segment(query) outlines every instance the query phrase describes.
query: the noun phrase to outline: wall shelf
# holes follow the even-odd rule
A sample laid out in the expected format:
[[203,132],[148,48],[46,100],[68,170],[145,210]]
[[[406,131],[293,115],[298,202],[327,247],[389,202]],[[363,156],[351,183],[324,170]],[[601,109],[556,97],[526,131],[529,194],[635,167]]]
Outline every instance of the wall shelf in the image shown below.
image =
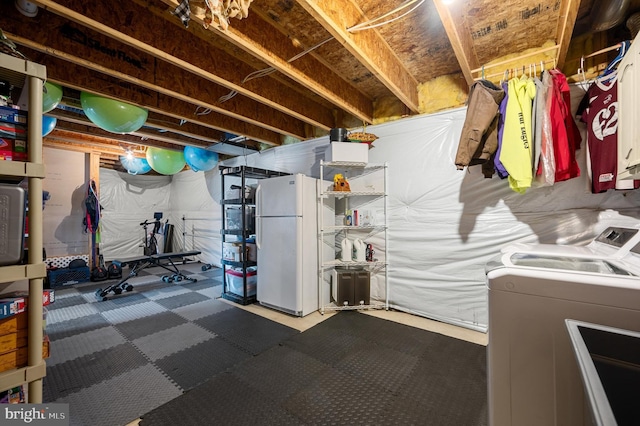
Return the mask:
[[[28,264],[0,267],[1,284],[23,279],[29,279],[28,315],[28,358],[26,367],[14,369],[0,373],[0,390],[5,390],[28,382],[28,403],[42,403],[42,379],[46,374],[46,365],[43,359],[43,331],[42,327],[43,309],[43,279],[46,275],[46,267],[43,261],[42,209],[31,208],[28,212],[29,229],[28,250]],[[23,59],[0,53],[0,79],[8,81],[16,89],[29,89],[29,109],[27,113],[27,136],[28,162],[0,161],[0,179],[13,182],[19,182],[25,178],[28,178],[28,204],[32,206],[42,205],[42,181],[45,175],[42,153],[42,90],[46,77],[46,67]]]
[[[384,246],[384,257],[388,254],[387,217],[387,164],[377,164],[342,162],[325,162],[320,160],[320,181],[331,180],[333,173],[327,173],[328,169],[335,173],[344,173],[355,180],[350,180],[351,191],[333,191],[329,188],[322,188],[318,197],[319,211],[327,199],[332,201],[342,199],[345,205],[345,211],[349,209],[349,203],[359,206],[366,205],[368,210],[375,207],[382,213],[376,220],[367,221],[365,225],[338,224],[334,217],[334,223],[325,224],[323,215],[318,215],[319,227],[318,244],[320,253],[325,243],[325,235],[336,237],[340,233],[343,239],[353,235],[364,238],[368,238],[379,235]],[[365,261],[344,261],[336,257],[334,260],[328,261],[319,260],[318,282],[319,306],[321,314],[328,310],[388,309],[389,304],[388,285],[388,263],[385,258],[381,260],[376,259]],[[384,283],[384,301],[361,300],[358,304],[358,295],[351,294],[348,299],[353,299],[353,303],[341,303],[337,300],[340,296],[338,273],[339,269],[341,276],[350,275],[355,294],[364,291],[363,299],[370,299],[370,274],[382,272]],[[356,180],[365,178],[375,183],[364,186]],[[359,275],[369,276],[369,282],[363,280]],[[334,252],[338,251],[334,242]],[[363,288],[364,283],[369,286]],[[328,239],[334,241],[334,237]]]

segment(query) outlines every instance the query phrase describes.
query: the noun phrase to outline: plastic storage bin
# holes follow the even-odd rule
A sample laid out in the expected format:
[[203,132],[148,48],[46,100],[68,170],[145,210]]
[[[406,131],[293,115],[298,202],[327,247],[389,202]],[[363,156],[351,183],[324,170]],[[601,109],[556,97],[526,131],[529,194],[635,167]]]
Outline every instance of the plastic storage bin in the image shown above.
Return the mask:
[[20,263],[23,258],[24,237],[25,229],[25,201],[26,197],[24,189],[16,185],[4,184],[0,184],[0,266],[10,265]]
[[364,163],[368,163],[368,144],[347,142],[331,142],[325,151],[325,162],[343,162]]
[[[242,270],[228,269],[225,274],[227,289],[230,292],[242,296],[244,292],[243,285],[243,275]],[[246,273],[247,287],[247,294],[243,296],[252,296],[256,295],[257,283],[257,271],[255,270],[248,269]]]
[[[242,210],[239,206],[237,207],[227,207],[225,216],[226,222],[225,229],[232,230],[241,230],[242,226]],[[251,206],[245,206],[245,222],[246,230],[254,233],[255,227],[255,207]]]

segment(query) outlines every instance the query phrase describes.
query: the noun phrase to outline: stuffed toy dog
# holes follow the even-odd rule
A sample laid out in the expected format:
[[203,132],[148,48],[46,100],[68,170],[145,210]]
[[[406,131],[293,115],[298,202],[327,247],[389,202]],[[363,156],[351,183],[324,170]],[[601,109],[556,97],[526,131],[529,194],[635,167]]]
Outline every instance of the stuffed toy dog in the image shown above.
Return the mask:
[[334,181],[334,188],[333,190],[337,192],[340,191],[344,192],[348,192],[350,191],[350,187],[348,182],[345,177],[341,174],[335,174],[333,179]]

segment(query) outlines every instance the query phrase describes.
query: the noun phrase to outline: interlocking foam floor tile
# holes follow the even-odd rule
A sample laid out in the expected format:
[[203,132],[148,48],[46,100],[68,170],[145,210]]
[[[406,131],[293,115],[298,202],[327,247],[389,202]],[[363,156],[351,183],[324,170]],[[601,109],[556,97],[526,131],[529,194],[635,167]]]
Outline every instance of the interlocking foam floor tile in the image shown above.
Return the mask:
[[117,324],[157,314],[166,311],[166,308],[152,301],[149,301],[117,309],[113,309],[101,313],[111,324]]
[[[235,379],[228,373],[222,373],[202,386],[201,391],[185,394],[161,407],[144,415],[139,425],[144,426],[195,425],[218,425],[233,426],[260,425],[297,426],[301,424],[300,419],[293,416],[285,410],[272,403],[265,395],[256,395],[254,390],[244,383]],[[214,406],[220,409],[203,410],[203,407],[212,407]]]
[[217,286],[202,288],[197,290],[197,292],[209,298],[213,299],[220,298],[222,293],[222,286],[220,285],[221,286]]
[[103,312],[116,309],[120,309],[145,302],[150,301],[144,295],[140,293],[130,292],[126,292],[119,295],[115,295],[111,294],[106,301],[98,301],[97,298],[93,305],[98,311]]
[[207,300],[185,306],[177,307],[171,311],[191,321],[197,320],[197,319],[230,309],[237,309],[231,305],[215,299],[207,299]]
[[380,417],[388,400],[394,396],[390,393],[380,388],[365,378],[357,377],[334,370],[319,376],[304,389],[296,393],[282,404],[287,410],[302,419],[301,424],[328,424],[343,425],[366,424],[377,424],[375,420]]
[[54,303],[46,306],[46,309],[49,311],[62,308],[74,306],[86,303],[85,298],[80,294],[71,294],[66,297],[59,297],[56,293]]
[[368,378],[379,387],[394,392],[398,391],[403,384],[405,380],[409,377],[418,361],[418,356],[409,355],[374,343],[369,343],[368,345],[362,346],[352,351],[334,365],[339,370],[344,371],[356,376],[364,378]]
[[70,410],[70,425],[95,426],[105,426],[124,425],[137,419],[143,414],[181,395],[181,390],[153,366],[151,364],[132,369],[123,374],[68,395],[53,402],[68,403]]
[[[217,280],[209,278],[204,279],[196,281],[198,282],[183,281],[177,284],[182,287],[193,291],[212,288],[217,287],[221,287],[221,282]],[[220,288],[220,292],[222,291]]]
[[149,290],[145,290],[144,295],[148,299],[156,301],[160,299],[170,298],[175,296],[192,292],[191,290],[178,286],[171,287],[164,287],[156,288]]
[[56,339],[53,343],[53,350],[51,350],[50,358],[46,361],[47,367],[51,367],[55,365],[116,346],[126,342],[122,335],[112,326],[109,326],[61,339]]
[[52,325],[60,322],[73,320],[95,314],[100,312],[97,309],[91,305],[87,304],[83,304],[81,305],[76,305],[52,310],[48,312],[46,320],[48,325]]
[[250,357],[248,353],[216,337],[191,347],[155,361],[155,365],[163,371],[185,391],[191,389],[230,367]]
[[206,296],[195,292],[187,291],[186,293],[178,294],[168,298],[164,298],[156,300],[157,303],[165,307],[170,310],[200,302],[205,301],[211,299]]
[[115,324],[115,326],[127,339],[132,340],[159,332],[160,331],[184,324],[188,321],[187,320],[173,312],[166,311],[150,316],[122,323]]
[[[298,335],[292,337],[283,342],[284,345],[306,354],[322,362],[332,366],[340,361],[351,352],[359,348],[367,346],[367,341],[354,336],[344,330],[331,329],[328,333],[326,328],[318,328],[315,326]],[[323,323],[330,320],[325,320]]]
[[130,343],[125,343],[105,350],[87,355],[47,368],[47,373],[43,382],[43,401],[50,401],[57,400],[71,393],[76,392],[113,377],[127,372],[135,368],[146,365],[150,362]]
[[239,309],[227,310],[205,317],[199,319],[194,322],[211,331],[231,343],[247,351],[252,354],[257,354],[277,344],[288,337],[298,334],[299,331],[267,319],[258,315]]
[[45,332],[49,337],[52,342],[58,339],[73,336],[77,334],[105,327],[111,325],[100,313],[95,313],[87,316],[75,318],[70,320],[62,321],[52,324],[47,320]]
[[152,361],[159,359],[188,348],[215,337],[214,334],[192,323],[184,323],[171,328],[165,329],[156,333],[135,339],[131,342]]
[[[270,349],[242,364],[231,369],[232,373],[251,387],[259,391],[278,404],[283,402],[292,395],[306,387],[320,375],[327,374],[331,367],[307,355],[294,350],[283,345],[279,345]],[[256,381],[256,377],[261,378]]]

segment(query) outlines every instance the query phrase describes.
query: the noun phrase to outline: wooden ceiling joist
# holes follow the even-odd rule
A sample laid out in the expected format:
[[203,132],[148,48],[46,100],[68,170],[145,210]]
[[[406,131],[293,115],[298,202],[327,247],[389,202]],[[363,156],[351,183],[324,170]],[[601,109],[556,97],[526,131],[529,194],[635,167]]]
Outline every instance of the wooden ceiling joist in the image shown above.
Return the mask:
[[399,99],[413,112],[419,112],[418,89],[418,82],[410,74],[386,43],[375,30],[367,30],[350,33],[347,28],[366,20],[359,8],[350,1],[326,0],[317,1],[303,0],[297,0],[299,4],[315,19],[320,22],[331,35],[350,52],[395,95]]
[[569,49],[569,45],[577,17],[578,11],[580,4],[580,0],[562,0],[560,8],[561,11],[557,29],[556,42],[559,47],[556,58],[558,67],[563,68],[567,53]]
[[469,30],[464,27],[464,19],[458,14],[454,4],[446,4],[441,0],[433,0],[454,52],[460,66],[461,71],[469,87],[475,81],[471,70],[480,66],[473,50],[473,41]]
[[[193,74],[231,90],[312,125],[327,129],[334,127],[334,120],[331,111],[307,99],[302,99],[283,86],[278,89],[278,81],[270,81],[268,86],[261,83],[249,85],[242,83],[242,77],[256,70],[212,45],[203,52],[201,39],[196,40],[187,32],[178,27],[179,21],[170,26],[168,21],[149,12],[149,10],[132,2],[124,2],[118,5],[118,14],[114,13],[110,10],[101,10],[101,4],[79,0],[38,1],[45,9],[90,29],[173,65]],[[156,37],[148,28],[163,28],[165,37]],[[135,20],[136,26],[128,25],[122,20],[123,15],[128,16]]]
[[[373,117],[373,104],[371,100],[356,90],[344,80],[338,76],[330,69],[310,55],[305,55],[292,62],[288,61],[302,52],[294,46],[289,38],[262,20],[233,20],[232,24],[224,32],[212,26],[210,29],[265,63],[265,68],[272,67],[298,83],[302,85],[363,121],[371,122]],[[162,0],[174,9],[180,2],[176,0]],[[199,25],[204,24],[200,18],[193,17],[194,24]]]
[[[213,111],[207,114],[197,115],[196,110],[198,106],[163,94],[134,85],[128,84],[108,75],[73,66],[63,60],[50,56],[46,58],[48,79],[52,81],[77,90],[84,90],[101,95],[121,99],[132,99],[135,104],[155,112],[169,116],[177,120],[186,120],[197,124],[237,135],[241,135],[271,145],[281,145],[282,141],[279,133],[227,116],[217,113]],[[29,56],[37,62],[45,62],[37,56],[39,52],[30,52]]]

